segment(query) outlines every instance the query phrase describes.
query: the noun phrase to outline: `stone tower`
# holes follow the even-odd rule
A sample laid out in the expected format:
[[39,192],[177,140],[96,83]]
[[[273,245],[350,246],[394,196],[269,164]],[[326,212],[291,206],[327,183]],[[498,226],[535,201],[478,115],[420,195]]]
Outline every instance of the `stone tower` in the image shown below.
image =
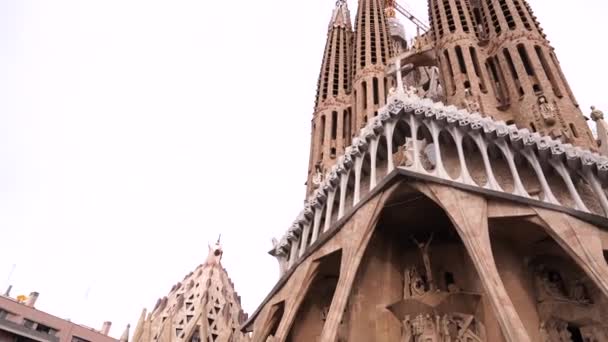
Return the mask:
[[249,341],[248,336],[239,331],[240,324],[245,321],[247,317],[241,309],[240,298],[235,291],[234,286],[221,264],[221,260],[223,252],[218,240],[213,246],[209,246],[209,253],[206,261],[173,287],[168,295],[158,300],[153,310],[149,313],[144,309],[134,332],[132,342],[163,342],[176,341],[197,342],[201,341],[210,342],[232,342]]
[[494,118],[556,138],[566,143],[595,148],[595,141],[568,83],[564,76],[556,56],[529,5],[525,0],[430,0],[429,11],[438,64],[441,68],[447,103],[462,107],[472,107]]
[[386,103],[386,97],[389,87],[386,80],[385,68],[391,56],[391,37],[384,11],[384,0],[360,0],[356,16],[353,64],[354,71],[353,88],[355,115],[355,133],[365,126],[371,119],[377,115],[379,108]]
[[[608,194],[608,157],[592,152],[595,147],[551,48],[526,3],[521,0],[429,0],[431,30],[418,35],[412,46],[396,44],[394,57],[388,51],[400,40],[386,29],[385,9],[388,15],[396,3],[389,0],[361,0],[358,8],[353,53],[354,139],[328,170],[323,170],[298,216],[269,253],[278,259],[282,277],[243,327],[255,342],[280,341],[366,342],[371,341],[425,342],[464,341],[501,342],[608,341]],[[601,112],[595,109],[592,116],[608,132]]]
[[351,90],[352,86],[352,30],[350,14],[345,0],[338,0],[332,15],[328,29],[327,40],[318,82],[315,109],[312,122],[311,147],[307,186],[307,195],[311,192],[315,184],[320,182],[319,176],[335,163],[338,154],[342,154],[344,148],[350,144],[353,131],[353,119]]

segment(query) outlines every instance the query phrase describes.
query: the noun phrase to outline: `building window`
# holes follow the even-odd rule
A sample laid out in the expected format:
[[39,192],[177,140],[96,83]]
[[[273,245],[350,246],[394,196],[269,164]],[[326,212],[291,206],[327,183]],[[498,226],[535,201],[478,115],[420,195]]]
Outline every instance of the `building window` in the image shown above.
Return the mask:
[[38,323],[36,329],[36,331],[43,332],[41,333],[46,333],[50,335],[55,335],[58,331],[58,330],[42,324]]
[[5,310],[1,309],[0,310],[0,319],[8,319],[11,315],[11,313]]
[[378,80],[375,76],[373,79],[373,101],[375,105],[378,105],[379,103],[379,87]]
[[36,322],[26,319],[24,319],[23,324],[24,327],[31,329],[35,329],[36,327]]
[[336,139],[337,135],[337,127],[338,115],[337,111],[332,111],[331,134],[331,139]]
[[72,340],[70,341],[75,342],[91,342],[87,340],[76,336],[72,336]]

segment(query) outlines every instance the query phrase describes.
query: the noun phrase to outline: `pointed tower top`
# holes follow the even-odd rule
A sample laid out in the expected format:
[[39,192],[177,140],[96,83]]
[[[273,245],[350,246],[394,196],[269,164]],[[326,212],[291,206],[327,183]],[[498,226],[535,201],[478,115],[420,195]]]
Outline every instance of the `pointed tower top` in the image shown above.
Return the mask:
[[333,12],[332,17],[328,29],[330,30],[334,27],[345,27],[349,29],[352,29],[350,17],[350,12],[349,12],[346,0],[336,0],[336,6]]
[[223,250],[220,243],[221,235],[221,233],[219,237],[214,246],[208,245],[209,250],[207,258],[205,264],[220,264],[221,259],[223,254]]

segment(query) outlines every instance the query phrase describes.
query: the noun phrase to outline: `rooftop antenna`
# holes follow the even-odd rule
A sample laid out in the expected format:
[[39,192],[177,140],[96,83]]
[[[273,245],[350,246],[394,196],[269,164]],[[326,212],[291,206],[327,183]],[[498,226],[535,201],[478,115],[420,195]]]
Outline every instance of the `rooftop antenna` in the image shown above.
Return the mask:
[[216,244],[218,244],[219,246],[221,238],[221,233],[220,233],[217,240]]
[[16,268],[16,264],[13,264],[10,271],[9,270],[8,276],[6,282],[8,284],[9,284],[12,276]]

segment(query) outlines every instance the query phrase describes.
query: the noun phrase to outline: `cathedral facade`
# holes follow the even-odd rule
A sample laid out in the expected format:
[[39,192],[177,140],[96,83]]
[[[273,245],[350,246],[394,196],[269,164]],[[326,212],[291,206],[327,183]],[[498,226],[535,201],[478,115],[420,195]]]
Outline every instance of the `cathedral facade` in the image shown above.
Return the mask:
[[[561,68],[557,58],[527,0],[428,0],[430,28],[418,33],[415,40],[409,43],[395,15],[398,4],[391,0],[359,0],[354,26],[345,0],[338,0],[331,16],[316,94],[305,207],[270,252],[278,261],[282,277],[241,329],[253,341],[354,341],[445,342],[608,341],[608,196],[608,159],[598,147]],[[606,131],[602,113],[595,109],[593,119]]]

